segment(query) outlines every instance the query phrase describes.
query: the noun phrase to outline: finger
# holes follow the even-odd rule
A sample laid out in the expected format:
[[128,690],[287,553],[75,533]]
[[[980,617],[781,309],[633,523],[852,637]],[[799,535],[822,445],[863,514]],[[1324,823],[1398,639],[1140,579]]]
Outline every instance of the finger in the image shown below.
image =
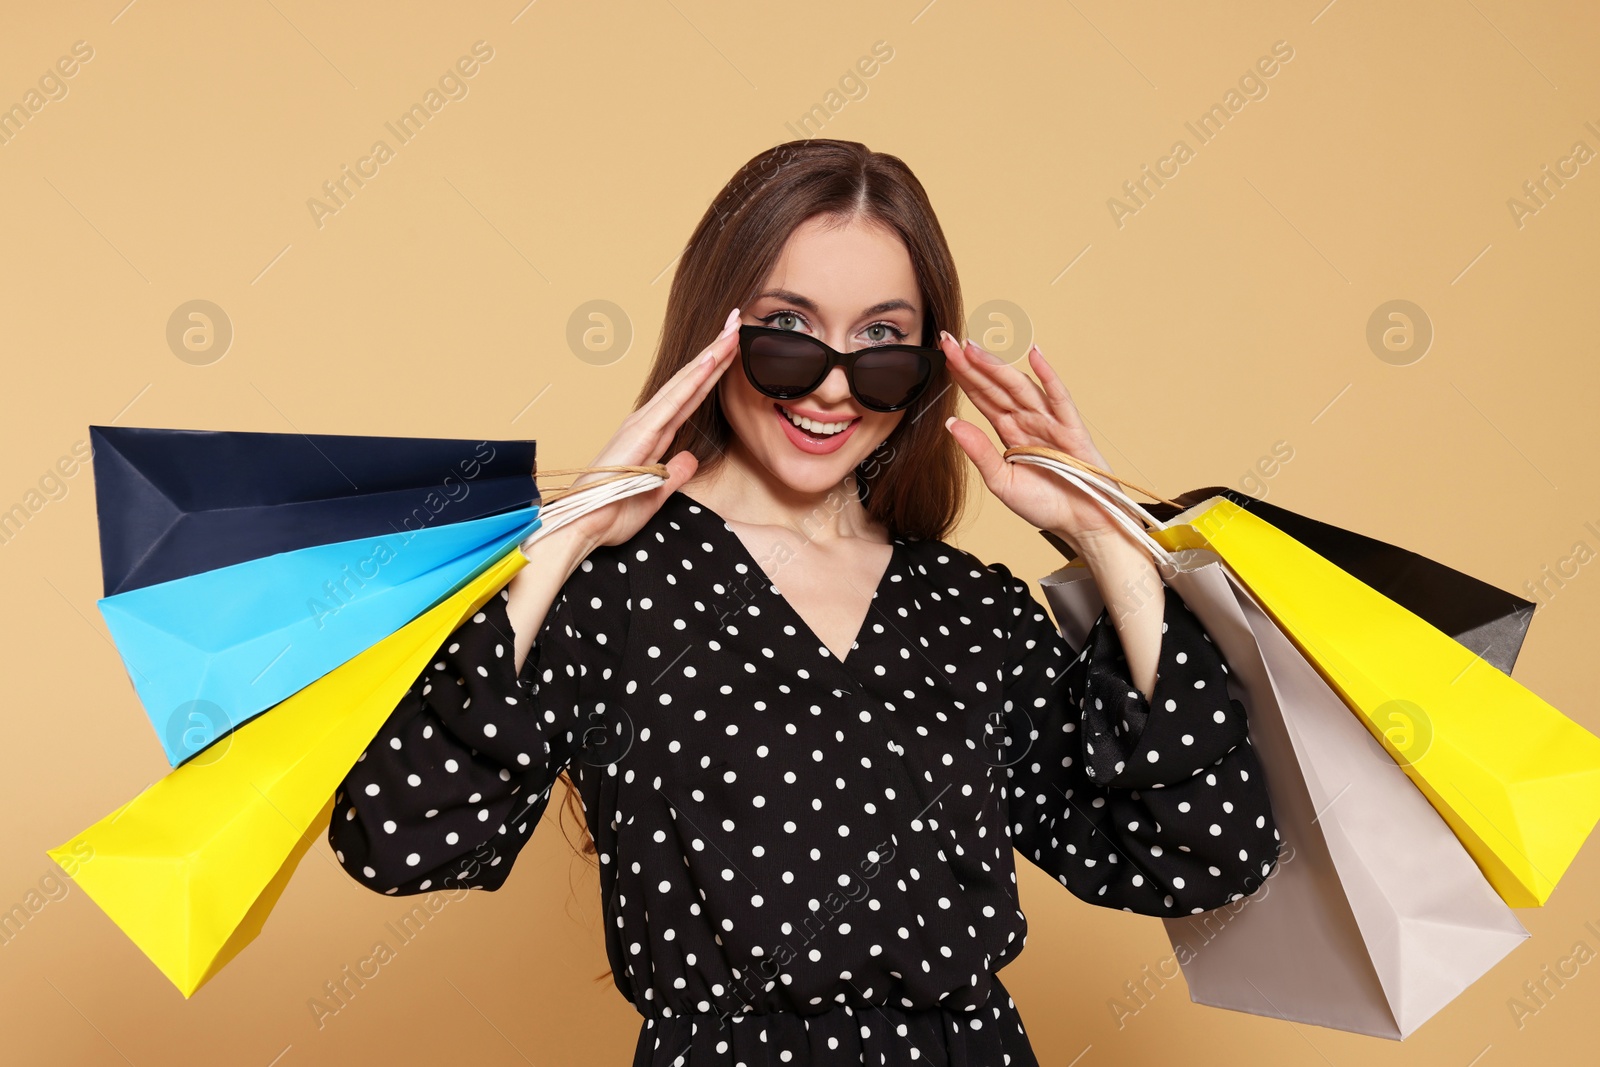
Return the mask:
[[1000,403],[1002,399],[991,381],[977,373],[977,359],[962,343],[946,332],[941,331],[940,348],[945,353],[947,364],[963,391],[992,423],[1002,414]]
[[1108,471],[1112,470],[1104,457],[1093,444],[1090,431],[1064,383],[1045,359],[1040,349],[1035,344],[1030,351],[1030,361],[1041,382],[1050,412],[1058,422],[1086,445],[1084,458]]
[[985,379],[977,374],[975,367],[975,357],[965,346],[946,331],[940,331],[939,346],[945,355],[948,368],[966,393],[975,399],[978,391],[992,388]]
[[740,321],[740,309],[734,307],[719,329],[717,335],[707,344],[679,367],[640,410],[647,408],[673,395],[674,390],[695,379],[704,366],[703,360],[710,353],[715,361],[716,354],[726,353],[729,338],[737,338]]
[[[608,446],[592,461],[592,465],[609,464],[633,464],[658,462],[688,414],[696,408],[721,372],[726,369],[728,354],[737,351],[737,318],[729,315],[734,328],[722,333],[668,379],[649,400],[629,414]],[[709,352],[713,359],[708,364],[703,357]]]
[[676,411],[670,412],[658,432],[656,450],[658,454],[669,446],[683,424],[697,411],[731,365],[738,351],[738,343],[736,333],[728,342],[725,350],[710,349],[713,361],[705,365],[702,376],[691,380],[694,384],[690,393],[679,400]]
[[646,515],[653,515],[664,505],[668,497],[695,474],[699,465],[698,459],[688,449],[679,452],[665,462],[667,472],[661,484],[644,493],[634,494],[611,501],[591,514],[595,516],[606,514],[604,530],[609,530],[612,523],[618,522],[618,516],[635,514],[634,509],[642,507]]
[[1042,352],[1035,344],[1029,351],[1030,362],[1039,378],[1049,410],[1064,423],[1075,428],[1087,429],[1067,387],[1043,356]]
[[[992,363],[982,358],[982,347],[973,345],[962,354],[978,383],[968,391],[976,406],[987,416],[1006,445],[1041,443],[1060,449],[1109,471],[1110,466],[1094,445],[1090,432],[1060,378],[1044,360],[1035,343],[1028,352],[1031,363],[1042,382],[1050,383],[1049,389],[1037,383],[1012,366]],[[1017,389],[1021,382],[1028,383],[1022,392]]]
[[[727,357],[738,348],[738,322],[734,320],[733,329],[721,334],[669,379],[646,404],[640,407],[633,416],[652,436],[658,436],[674,418],[682,419],[698,405],[708,387],[727,365]],[[704,359],[708,354],[712,357],[708,364]]]
[[[1022,434],[1053,445],[1109,470],[1104,458],[1094,446],[1090,432],[1060,378],[1043,358],[1036,343],[1028,349],[1029,360],[1041,382],[1051,382],[1049,390],[1009,365],[991,364],[979,357],[969,360],[975,370],[992,372],[988,376],[993,388],[984,394],[991,404],[1006,412],[1011,426],[1015,426]],[[997,422],[1003,440],[1013,443],[1005,432],[1005,426]],[[1004,394],[1005,400],[993,400],[996,389]]]
[[731,330],[724,330],[690,360],[678,369],[636,413],[643,422],[660,415],[658,409],[663,406],[674,408],[680,407],[697,386],[708,367],[706,356],[711,355],[710,366],[714,366],[719,360],[737,347],[738,323],[734,319]]
[[666,461],[668,473],[663,483],[648,495],[654,507],[659,508],[667,498],[696,473],[699,464],[697,458],[689,450],[682,450]]
[[986,486],[998,495],[998,489],[1002,479],[1008,475],[1006,462],[985,433],[976,425],[953,415],[947,423],[947,427],[978,470]]
[[1038,384],[1014,364],[999,359],[969,339],[968,344],[972,351],[968,362],[974,373],[984,382],[988,394],[995,398],[993,402],[1018,411],[1026,411],[1043,414],[1046,409],[1043,393]]
[[992,373],[985,373],[995,368],[979,355],[976,346],[968,347],[952,339],[942,346],[953,373],[975,406],[993,423],[998,424],[1000,420],[1012,412],[1014,407],[1008,394],[996,381]]

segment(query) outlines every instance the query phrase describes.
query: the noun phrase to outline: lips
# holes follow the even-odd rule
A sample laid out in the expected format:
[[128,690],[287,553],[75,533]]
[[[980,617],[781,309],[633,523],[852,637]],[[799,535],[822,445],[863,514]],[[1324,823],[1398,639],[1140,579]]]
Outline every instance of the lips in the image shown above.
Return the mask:
[[803,429],[816,434],[820,437],[831,436],[848,428],[849,424],[854,421],[855,417],[847,417],[843,418],[833,417],[825,418],[819,415],[813,415],[790,408],[785,408],[780,404],[776,404],[781,413],[786,413],[797,426],[801,425],[798,419],[803,419],[811,423],[833,427],[842,427],[825,432],[819,431],[811,426],[802,426]]
[[830,453],[840,448],[848,438],[852,436],[861,420],[859,416],[850,420],[847,428],[830,436],[824,437],[810,435],[790,420],[784,412],[782,405],[774,403],[772,407],[774,418],[778,420],[786,437],[798,450],[811,454],[821,455]]

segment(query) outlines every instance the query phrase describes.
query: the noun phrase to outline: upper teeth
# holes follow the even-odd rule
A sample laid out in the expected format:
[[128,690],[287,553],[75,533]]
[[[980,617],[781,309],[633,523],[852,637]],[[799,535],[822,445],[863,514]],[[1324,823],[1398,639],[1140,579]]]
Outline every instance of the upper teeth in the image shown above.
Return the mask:
[[832,434],[840,432],[849,426],[851,419],[839,422],[825,423],[803,416],[798,415],[788,409],[780,408],[786,417],[795,424],[815,433],[824,434]]

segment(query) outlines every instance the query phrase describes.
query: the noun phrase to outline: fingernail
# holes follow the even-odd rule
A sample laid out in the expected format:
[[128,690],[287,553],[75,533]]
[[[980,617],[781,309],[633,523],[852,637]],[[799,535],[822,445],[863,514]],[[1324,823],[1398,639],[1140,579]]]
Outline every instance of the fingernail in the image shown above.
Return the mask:
[[722,331],[719,335],[719,339],[726,336],[735,330],[739,324],[739,310],[736,306],[729,314],[726,320]]
[[954,416],[949,416],[944,423],[944,427],[948,430],[958,417]]
[[978,356],[978,357],[991,364],[1000,364],[1004,362],[997,356],[987,351],[973,342],[969,338],[966,342]]
[[941,330],[939,336],[941,341],[948,341],[954,345],[956,342],[952,335],[947,330]]

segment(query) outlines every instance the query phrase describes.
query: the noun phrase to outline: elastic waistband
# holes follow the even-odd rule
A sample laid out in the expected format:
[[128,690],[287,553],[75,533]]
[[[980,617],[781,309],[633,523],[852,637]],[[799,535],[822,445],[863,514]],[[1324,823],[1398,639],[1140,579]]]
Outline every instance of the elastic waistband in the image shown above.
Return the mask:
[[741,1012],[730,1015],[709,1011],[692,1011],[644,1018],[631,1067],[758,1067],[787,1063],[812,1067],[977,1067],[1038,1067],[1012,998],[997,981],[987,1004],[970,1011],[951,1011],[938,1007],[902,1008],[891,1005],[836,1003],[831,1009],[807,1015],[794,1012]]

